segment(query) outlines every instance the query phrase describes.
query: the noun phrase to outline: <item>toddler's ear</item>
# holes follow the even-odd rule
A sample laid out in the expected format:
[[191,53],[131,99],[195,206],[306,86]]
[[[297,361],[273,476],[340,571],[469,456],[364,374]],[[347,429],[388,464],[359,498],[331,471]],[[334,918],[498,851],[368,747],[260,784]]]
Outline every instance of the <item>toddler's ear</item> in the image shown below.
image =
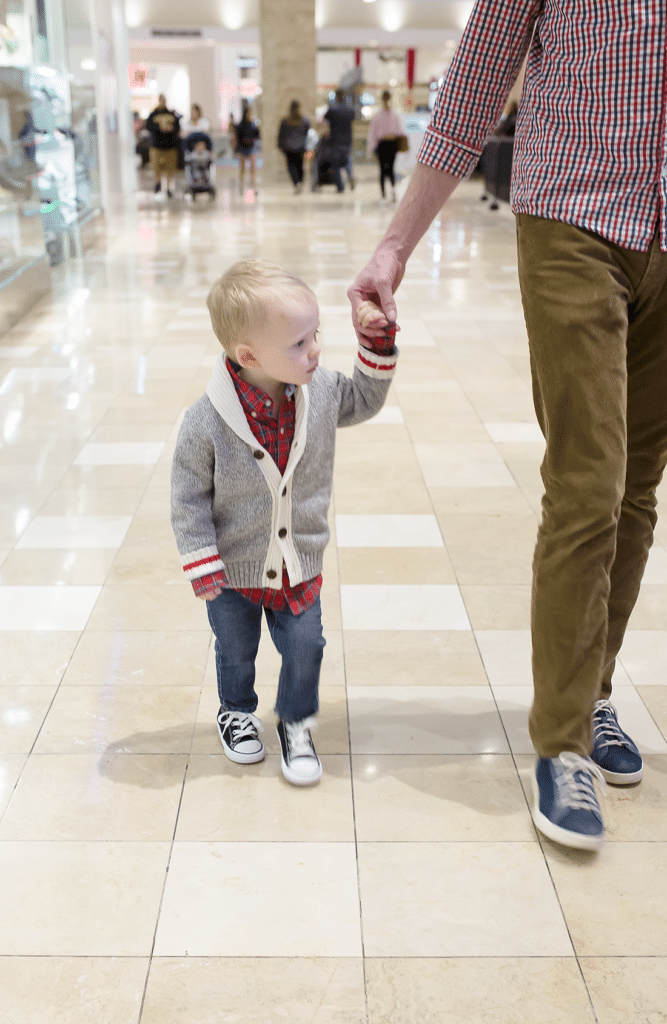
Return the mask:
[[259,363],[252,350],[251,346],[247,344],[238,344],[235,349],[235,359],[237,363],[243,367],[255,367],[259,365]]

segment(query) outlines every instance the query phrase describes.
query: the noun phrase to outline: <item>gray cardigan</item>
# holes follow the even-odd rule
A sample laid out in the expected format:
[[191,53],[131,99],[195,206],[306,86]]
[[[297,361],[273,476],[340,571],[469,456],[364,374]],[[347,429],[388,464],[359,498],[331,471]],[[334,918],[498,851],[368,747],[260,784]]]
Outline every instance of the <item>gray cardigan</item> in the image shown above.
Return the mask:
[[295,434],[283,477],[269,454],[254,439],[222,354],[217,361],[205,393],[186,413],[177,440],[172,467],[172,525],[185,574],[190,581],[224,568],[232,588],[281,588],[283,559],[293,587],[320,574],[324,550],[329,538],[327,515],[332,490],[336,428],[361,422],[375,415],[384,403],[395,368],[396,355],[378,355],[360,347],[357,355],[353,378],[318,367],[309,385],[295,388]]

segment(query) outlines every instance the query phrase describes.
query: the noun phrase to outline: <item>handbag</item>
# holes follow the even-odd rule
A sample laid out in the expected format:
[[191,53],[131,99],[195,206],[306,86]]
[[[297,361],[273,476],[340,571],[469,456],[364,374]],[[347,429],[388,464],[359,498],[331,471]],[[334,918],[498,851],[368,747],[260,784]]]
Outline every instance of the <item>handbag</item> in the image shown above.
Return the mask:
[[407,135],[403,134],[397,136],[397,152],[409,152],[409,141]]

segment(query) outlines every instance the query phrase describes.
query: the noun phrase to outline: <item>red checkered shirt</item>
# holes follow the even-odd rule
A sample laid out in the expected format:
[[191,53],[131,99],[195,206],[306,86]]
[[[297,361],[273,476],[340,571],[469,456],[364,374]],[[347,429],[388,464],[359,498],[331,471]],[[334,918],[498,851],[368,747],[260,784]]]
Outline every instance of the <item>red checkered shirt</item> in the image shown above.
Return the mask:
[[525,56],[529,52],[514,145],[511,203],[514,210],[586,228],[626,248],[646,252],[659,224],[662,251],[667,251],[667,58],[667,0],[478,0],[451,65],[438,94],[431,121],[418,156],[420,162],[463,178],[473,171],[485,142],[499,118]]
[[[286,467],[295,430],[295,420],[294,385],[285,386],[285,395],[280,405],[277,419],[272,414],[273,402],[266,393],[259,388],[249,384],[240,377],[238,365],[227,358],[227,366],[250,428],[256,441],[263,447],[274,461],[282,476]],[[322,575],[291,587],[286,567],[283,561],[282,576],[282,589],[264,588],[238,588],[238,592],[254,603],[273,610],[284,610],[288,607],[296,615],[313,606],[320,592],[322,584]],[[225,572],[221,570],[201,577],[191,582],[197,597],[216,589],[230,587]],[[379,353],[389,354],[394,346],[395,327],[391,327],[384,338],[375,339],[373,349]]]

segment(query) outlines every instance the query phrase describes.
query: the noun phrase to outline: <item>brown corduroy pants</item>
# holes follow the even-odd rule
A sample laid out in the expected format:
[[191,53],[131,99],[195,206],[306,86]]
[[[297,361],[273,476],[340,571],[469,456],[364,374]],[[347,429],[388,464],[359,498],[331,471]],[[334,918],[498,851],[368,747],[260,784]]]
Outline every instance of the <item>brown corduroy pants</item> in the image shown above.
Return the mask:
[[667,254],[660,251],[657,236],[646,253],[625,249],[581,228],[521,213],[517,221],[520,284],[529,339],[535,408],[547,445],[541,472],[545,490],[533,566],[532,622],[534,697],[530,718],[530,735],[539,756],[554,757],[566,749],[587,757],[592,748],[591,719],[595,700],[610,697],[613,669],[640,586],[656,522],[656,490],[667,462]]

